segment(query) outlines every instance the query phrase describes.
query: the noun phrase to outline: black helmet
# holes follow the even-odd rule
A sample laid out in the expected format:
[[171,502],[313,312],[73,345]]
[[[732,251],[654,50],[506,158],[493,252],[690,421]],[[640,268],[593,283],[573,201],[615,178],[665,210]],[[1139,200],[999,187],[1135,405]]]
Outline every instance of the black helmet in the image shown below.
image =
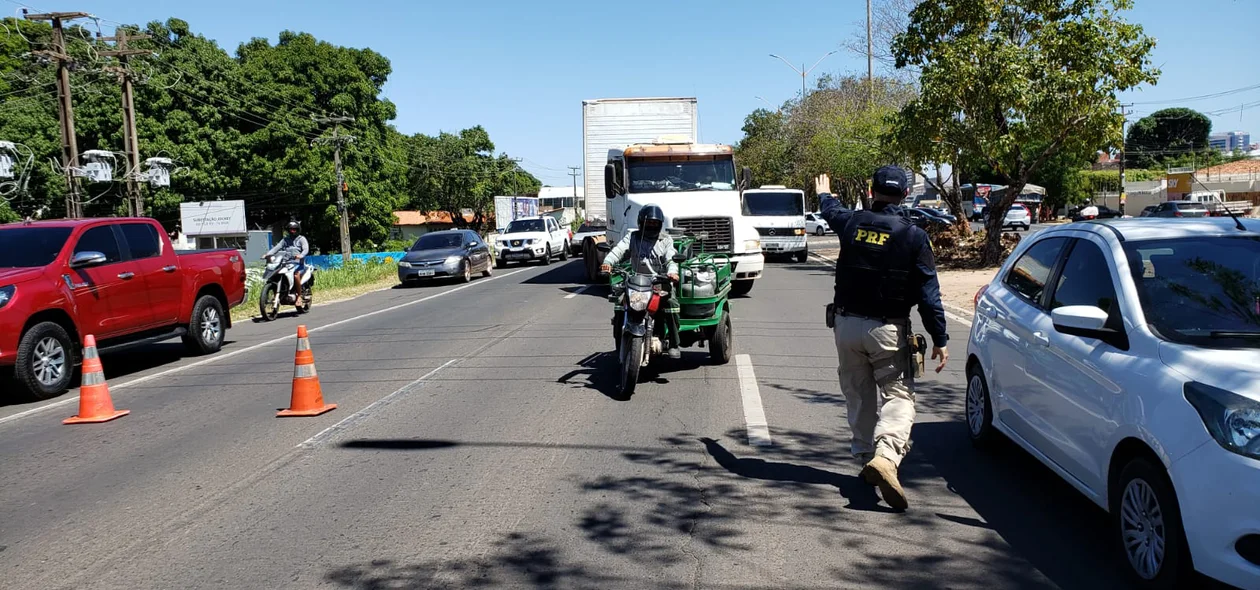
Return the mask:
[[640,232],[644,239],[651,240],[655,240],[659,237],[664,226],[665,217],[661,208],[653,204],[645,205],[639,212],[637,223]]
[[296,237],[300,232],[300,224],[296,221],[289,221],[286,226],[286,234],[291,237]]

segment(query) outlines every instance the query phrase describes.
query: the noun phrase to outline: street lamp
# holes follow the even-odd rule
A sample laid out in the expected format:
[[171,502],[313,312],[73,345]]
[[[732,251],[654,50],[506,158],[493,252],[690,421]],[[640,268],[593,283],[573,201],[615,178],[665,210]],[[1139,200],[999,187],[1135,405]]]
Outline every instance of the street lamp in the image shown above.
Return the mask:
[[801,98],[803,103],[806,93],[806,78],[809,72],[813,70],[819,63],[829,56],[839,51],[837,50],[832,50],[817,60],[814,65],[809,67],[808,69],[804,69],[804,64],[802,64],[802,69],[798,69],[790,62],[781,56],[774,54],[770,54],[770,56],[781,60],[796,72],[801,75],[802,81],[802,91]]

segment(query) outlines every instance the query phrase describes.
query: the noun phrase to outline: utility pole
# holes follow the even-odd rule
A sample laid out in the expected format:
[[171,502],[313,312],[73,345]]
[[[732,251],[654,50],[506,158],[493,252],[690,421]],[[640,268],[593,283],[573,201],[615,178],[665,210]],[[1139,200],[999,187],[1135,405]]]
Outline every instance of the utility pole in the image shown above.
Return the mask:
[[868,81],[868,103],[873,105],[873,45],[872,22],[872,13],[871,0],[866,0],[867,22],[867,41]]
[[339,134],[340,123],[355,121],[354,117],[340,116],[338,117],[329,117],[313,118],[318,124],[333,124],[333,133],[331,137],[317,139],[316,141],[322,143],[332,143],[334,147],[334,162],[336,177],[336,187],[337,203],[340,219],[340,239],[343,264],[351,259],[351,244],[349,230],[348,208],[346,202],[344,192],[346,188],[340,155],[341,146],[354,140],[354,136]]
[[[579,175],[581,175],[581,167],[575,166],[569,166],[570,173],[568,173],[573,179],[573,197],[576,206],[578,201],[576,180]],[[583,197],[581,207],[585,212],[585,200]]]
[[24,18],[31,21],[51,21],[52,27],[51,50],[38,50],[31,53],[44,56],[57,61],[58,67],[58,75],[57,82],[59,98],[59,118],[61,126],[61,136],[63,165],[67,183],[66,208],[66,218],[81,218],[83,211],[79,198],[77,182],[73,172],[78,160],[78,152],[74,126],[74,121],[69,74],[69,65],[74,60],[66,51],[63,30],[63,21],[90,17],[89,13],[77,12],[68,12],[37,14],[29,14],[23,9]]
[[1124,215],[1126,202],[1125,179],[1125,173],[1126,157],[1125,150],[1126,144],[1125,131],[1125,127],[1127,123],[1127,108],[1133,106],[1133,104],[1120,104],[1122,119],[1122,132],[1119,165],[1119,210],[1121,215]]
[[520,193],[518,181],[519,177],[517,171],[523,161],[523,158],[509,158],[516,164],[511,172],[512,176],[512,189],[513,193]]
[[129,56],[151,53],[146,50],[128,49],[127,45],[128,41],[147,39],[151,37],[146,34],[128,35],[124,29],[116,28],[115,36],[100,38],[101,41],[116,42],[116,50],[99,52],[101,56],[118,58],[121,65],[116,67],[109,67],[105,70],[118,73],[122,87],[122,96],[124,143],[128,161],[128,170],[126,176],[126,186],[131,214],[136,217],[144,216],[144,200],[136,180],[139,169],[139,151],[133,95],[132,77],[128,67]]

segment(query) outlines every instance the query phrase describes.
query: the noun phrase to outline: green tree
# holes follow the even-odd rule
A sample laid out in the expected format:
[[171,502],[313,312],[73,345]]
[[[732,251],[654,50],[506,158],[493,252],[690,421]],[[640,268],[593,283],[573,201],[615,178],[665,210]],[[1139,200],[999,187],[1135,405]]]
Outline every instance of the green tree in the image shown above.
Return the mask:
[[895,38],[894,49],[898,67],[920,67],[920,95],[901,110],[895,136],[904,138],[916,133],[927,140],[916,143],[918,159],[938,158],[940,147],[972,153],[992,167],[1003,179],[1009,190],[991,205],[982,263],[997,264],[1002,254],[1000,223],[1012,202],[1039,168],[1057,152],[1090,152],[1119,142],[1122,121],[1116,93],[1157,79],[1158,73],[1148,59],[1155,42],[1137,25],[1126,23],[1119,13],[1132,7],[1131,0],[945,0],[920,3],[911,13],[907,30]]
[[1128,130],[1125,148],[1126,166],[1136,168],[1148,168],[1163,167],[1165,161],[1183,156],[1196,151],[1209,152],[1208,140],[1211,129],[1211,121],[1207,116],[1192,109],[1179,107],[1160,110],[1138,120]]

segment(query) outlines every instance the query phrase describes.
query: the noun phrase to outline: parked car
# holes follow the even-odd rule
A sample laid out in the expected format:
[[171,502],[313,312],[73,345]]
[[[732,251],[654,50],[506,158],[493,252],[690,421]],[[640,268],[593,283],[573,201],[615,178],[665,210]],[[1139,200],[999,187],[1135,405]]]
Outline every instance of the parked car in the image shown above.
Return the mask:
[[941,217],[926,213],[918,208],[902,208],[900,213],[917,226],[924,229],[933,226],[944,226],[950,224]]
[[581,255],[582,251],[582,246],[586,237],[594,237],[606,234],[607,230],[606,226],[588,223],[583,223],[579,228],[577,232],[572,235],[570,242],[571,253],[575,255]]
[[806,213],[805,218],[806,232],[816,236],[822,236],[831,230],[826,222],[819,213]]
[[1029,230],[1031,226],[1031,214],[1027,208],[1021,204],[1016,203],[1011,205],[1007,211],[1003,220],[1002,228],[1021,228],[1025,231]]
[[1121,218],[1122,214],[1118,210],[1112,209],[1104,205],[1087,205],[1074,208],[1068,211],[1068,217],[1075,222],[1102,219]]
[[1196,218],[1207,217],[1209,213],[1207,208],[1203,203],[1187,201],[1168,201],[1170,202],[1161,203],[1153,214],[1154,217],[1171,218]]
[[917,210],[928,216],[937,218],[948,224],[952,224],[956,222],[957,218],[951,214],[943,210],[925,207],[918,207]]
[[1153,205],[1143,208],[1138,217],[1152,217],[1158,208],[1158,205]]
[[558,256],[562,260],[568,260],[570,252],[569,232],[568,228],[561,228],[553,217],[548,216],[518,218],[509,224],[503,233],[495,237],[495,263],[500,268],[504,268],[509,261],[521,261],[540,260],[545,264],[550,264],[553,258]]
[[1232,220],[1211,218],[1171,224],[1122,219],[1105,225],[1079,223],[1048,229],[1019,244],[990,284],[977,293],[975,316],[968,344],[966,418],[971,440],[982,447],[1000,434],[1015,442],[1111,515],[1112,534],[1138,587],[1185,588],[1191,568],[1235,586],[1255,588],[1260,577],[1260,513],[1255,510],[1256,490],[1260,490],[1260,308],[1260,221],[1247,219],[1241,232]]
[[424,280],[444,278],[460,278],[464,282],[470,282],[475,272],[487,277],[491,276],[492,259],[488,245],[475,232],[467,230],[444,230],[425,234],[418,238],[411,248],[398,263],[398,275],[400,282],[404,285]]
[[75,367],[81,360],[81,343],[86,335],[94,335],[101,352],[180,337],[193,354],[207,354],[219,351],[231,322],[228,310],[245,301],[246,275],[241,253],[234,249],[176,252],[163,228],[151,218],[113,218],[29,222],[0,225],[0,366],[13,367],[16,379],[34,397],[44,399],[64,393],[71,384]]

